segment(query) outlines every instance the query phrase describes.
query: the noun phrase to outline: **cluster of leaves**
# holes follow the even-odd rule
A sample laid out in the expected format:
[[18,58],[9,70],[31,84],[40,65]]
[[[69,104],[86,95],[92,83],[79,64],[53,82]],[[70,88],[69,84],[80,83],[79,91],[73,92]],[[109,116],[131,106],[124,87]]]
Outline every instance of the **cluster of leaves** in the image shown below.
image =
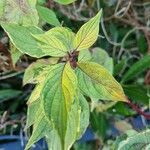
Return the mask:
[[[144,104],[148,104],[147,87],[135,84],[129,85],[135,78],[149,68],[150,64],[150,56],[146,55],[121,76],[120,82],[122,83],[123,87],[112,77],[112,74],[120,78],[120,75],[127,63],[125,58],[118,62],[117,62],[113,70],[113,61],[104,50],[97,48],[93,48],[92,53],[88,50],[96,42],[99,32],[99,23],[101,15],[101,10],[96,16],[90,20],[80,28],[76,35],[69,28],[62,27],[54,12],[47,8],[39,5],[45,1],[27,0],[18,1],[2,0],[0,3],[0,23],[10,38],[11,54],[14,65],[22,54],[26,54],[33,57],[40,58],[46,56],[50,56],[51,58],[45,60],[41,59],[29,66],[25,73],[23,81],[24,85],[30,83],[37,84],[28,101],[28,115],[26,129],[33,125],[33,130],[32,135],[27,145],[26,149],[30,148],[33,144],[43,137],[45,137],[48,143],[49,149],[69,149],[76,140],[80,138],[89,124],[89,105],[85,97],[90,97],[92,110],[96,109],[91,116],[91,124],[93,129],[97,132],[99,136],[105,138],[105,134],[107,126],[106,114],[100,113],[110,108],[107,112],[115,113],[111,111],[116,109],[118,113],[127,116],[135,113],[129,111],[123,103],[116,103],[119,101],[126,101],[126,100],[123,90],[124,89],[126,95],[132,99],[141,102],[142,99]],[[47,23],[57,27],[53,28],[46,32],[39,28],[40,26],[40,19]],[[71,1],[62,1],[56,1],[64,5],[73,2]],[[102,102],[98,100],[111,100],[112,102],[108,101]],[[14,90],[15,95],[20,94],[15,91]],[[116,34],[116,33],[113,27],[113,33]]]
[[[69,29],[62,27],[56,27],[44,33],[41,29],[33,26],[24,26],[30,21],[32,21],[32,14],[29,18],[31,12],[26,10],[28,4],[24,4],[26,8],[22,7],[22,11],[28,11],[28,17],[24,16],[19,20],[15,20],[19,25],[12,23],[11,17],[7,23],[2,22],[2,26],[5,30],[10,38],[14,46],[23,53],[39,58],[45,56],[59,57],[60,63],[53,65],[49,65],[39,62],[33,65],[27,69],[24,79],[24,83],[36,83],[36,86],[29,99],[28,104],[28,113],[27,128],[33,125],[33,130],[32,135],[26,147],[27,150],[30,146],[41,138],[46,137],[50,149],[69,149],[75,141],[81,137],[88,125],[89,115],[89,107],[86,100],[82,94],[97,100],[97,99],[120,101],[127,101],[121,86],[119,84],[104,67],[96,63],[88,61],[88,60],[85,54],[88,48],[93,45],[97,38],[99,33],[99,23],[101,15],[101,10],[99,13],[80,28],[76,35]],[[34,69],[34,74],[31,76],[30,70]],[[26,76],[31,77],[28,81]],[[79,52],[85,51],[84,54]],[[33,19],[38,19],[38,17]]]

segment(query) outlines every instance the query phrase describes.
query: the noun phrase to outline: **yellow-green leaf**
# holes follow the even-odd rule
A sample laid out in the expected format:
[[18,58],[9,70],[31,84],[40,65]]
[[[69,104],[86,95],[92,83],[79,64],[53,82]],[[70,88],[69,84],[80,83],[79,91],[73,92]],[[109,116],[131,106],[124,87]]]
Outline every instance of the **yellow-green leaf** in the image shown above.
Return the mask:
[[72,102],[76,92],[77,82],[77,78],[75,74],[73,69],[71,67],[69,63],[68,62],[65,66],[64,70],[62,74],[62,88],[65,100],[66,100],[66,108],[69,108],[70,110],[70,106]]
[[74,39],[74,33],[68,29],[63,27],[55,27],[48,31],[44,34],[33,34],[33,37],[39,41],[39,46],[44,52],[50,56],[57,57],[61,57],[66,55],[68,51],[73,51],[73,42],[72,42]]
[[102,66],[96,63],[90,62],[81,62],[77,64],[79,68],[77,69],[78,83],[80,89],[83,93],[92,98],[99,99],[107,100],[120,101],[126,101],[126,98],[124,94],[123,90],[121,86],[106,69]]
[[28,106],[32,104],[33,102],[37,101],[40,97],[41,92],[43,87],[43,82],[42,82],[38,84],[37,84],[34,90],[33,90],[27,103],[28,105]]
[[65,64],[59,64],[52,66],[49,72],[45,81],[45,84],[42,91],[42,103],[44,110],[45,113],[48,119],[50,119],[53,123],[56,130],[57,130],[61,140],[62,147],[65,147],[65,137],[68,126],[68,117],[70,113],[72,103],[73,103],[75,96],[77,85],[76,77],[74,72],[71,67],[69,63]]
[[36,114],[36,119],[33,127],[33,131],[31,136],[25,148],[25,150],[28,150],[31,146],[42,138],[47,135],[47,133],[51,131],[52,130],[52,126],[50,122],[48,121],[44,115],[44,114],[40,109],[40,113],[39,111],[38,116]]
[[34,62],[30,65],[29,66],[25,71],[23,79],[23,85],[30,83],[34,84],[37,83],[41,82],[45,79],[48,69],[50,66],[51,65],[57,63],[58,59],[56,58],[50,58],[48,59],[42,59],[38,60],[35,62]]
[[79,51],[83,50],[88,48],[94,44],[98,37],[99,31],[99,26],[100,18],[102,14],[102,10],[100,11],[99,11],[97,15],[91,19],[80,28],[75,37],[74,44],[74,48],[78,50]]

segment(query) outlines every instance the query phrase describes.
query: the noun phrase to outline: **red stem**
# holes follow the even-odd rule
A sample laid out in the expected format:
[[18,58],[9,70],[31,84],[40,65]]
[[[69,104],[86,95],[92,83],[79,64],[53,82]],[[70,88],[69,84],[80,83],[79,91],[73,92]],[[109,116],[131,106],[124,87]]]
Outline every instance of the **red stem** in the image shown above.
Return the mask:
[[128,105],[132,108],[138,113],[143,116],[147,119],[150,119],[150,114],[148,114],[143,111],[134,104],[128,99],[127,104],[128,102]]

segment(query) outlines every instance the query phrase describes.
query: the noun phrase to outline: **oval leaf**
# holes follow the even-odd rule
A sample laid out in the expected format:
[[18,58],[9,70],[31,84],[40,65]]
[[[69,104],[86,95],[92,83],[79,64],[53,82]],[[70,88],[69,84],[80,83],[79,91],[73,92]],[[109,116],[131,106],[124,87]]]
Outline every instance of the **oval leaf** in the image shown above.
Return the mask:
[[46,56],[46,55],[41,49],[38,45],[37,41],[33,38],[31,34],[39,34],[44,32],[40,29],[36,27],[30,26],[27,27],[18,25],[16,24],[2,24],[2,26],[8,35],[11,41],[15,46],[15,47],[23,53],[27,54],[31,56],[39,58],[39,57]]
[[60,26],[60,23],[55,14],[52,10],[45,7],[39,6],[37,6],[37,8],[40,18],[46,22],[54,26]]

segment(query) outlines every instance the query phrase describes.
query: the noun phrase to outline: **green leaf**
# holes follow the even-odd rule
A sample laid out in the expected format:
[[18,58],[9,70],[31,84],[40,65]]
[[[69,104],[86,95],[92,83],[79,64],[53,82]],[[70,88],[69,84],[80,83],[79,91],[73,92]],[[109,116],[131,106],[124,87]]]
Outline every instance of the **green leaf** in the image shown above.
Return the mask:
[[112,114],[115,115],[118,114],[116,115],[130,116],[135,114],[134,110],[130,109],[127,105],[125,105],[121,102],[117,102],[117,104],[113,107],[106,111],[108,111]]
[[0,3],[0,18],[1,18],[4,12],[5,4],[5,0],[1,0]]
[[37,6],[37,8],[40,18],[44,21],[50,24],[51,25],[56,26],[60,26],[60,23],[58,19],[57,18],[57,17],[53,11],[45,7],[39,6]]
[[81,138],[81,137],[85,131],[89,124],[89,117],[90,113],[89,106],[86,100],[82,94],[80,92],[78,96],[79,98],[79,104],[81,108],[80,117],[80,127],[79,125],[80,128],[77,134],[77,139]]
[[150,131],[148,128],[147,130],[139,133],[136,133],[133,135],[128,136],[125,140],[121,141],[118,145],[117,150],[125,150],[129,149],[133,150],[137,149],[135,150],[142,150],[142,149],[144,150],[146,146],[148,146],[150,142]]
[[104,139],[106,135],[106,132],[108,128],[108,123],[105,115],[104,115],[100,113],[96,113],[95,111],[91,113],[91,125],[93,130],[94,128],[94,130],[100,138]]
[[93,45],[97,39],[98,38],[99,30],[99,26],[100,18],[102,14],[102,9],[96,16],[91,19],[80,28],[75,37],[74,44],[74,48],[78,50],[79,51],[86,49],[87,49]]
[[21,1],[15,0],[1,0],[0,5],[0,23],[16,23],[22,25],[38,25],[39,19],[38,14],[36,8],[36,0],[19,0]]
[[125,93],[129,98],[130,99],[136,102],[143,103],[147,105],[149,104],[149,102],[148,89],[150,89],[150,86],[149,88],[147,87],[146,89],[146,86],[140,85],[123,85],[123,88]]
[[36,27],[30,26],[26,27],[24,26],[20,26],[16,24],[2,24],[2,26],[8,35],[11,41],[15,46],[15,47],[23,53],[27,54],[31,56],[39,58],[39,57],[46,56],[46,54],[42,51],[38,45],[37,41],[33,38],[31,34],[38,34],[43,33],[43,31]]
[[123,59],[115,65],[114,70],[114,74],[113,72],[114,76],[119,75],[126,65],[127,63],[126,59]]
[[88,50],[84,50],[80,51],[78,58],[78,62],[83,61],[88,61],[92,59],[92,56],[90,51]]
[[46,2],[46,0],[37,0],[37,4],[42,5],[44,5]]
[[3,89],[5,90],[0,90],[0,103],[1,103],[8,100],[18,96],[18,95],[22,93],[22,91],[10,89]]
[[33,34],[33,35],[40,43],[39,42],[39,47],[47,54],[50,56],[57,57],[61,57],[66,55],[68,51],[73,51],[73,42],[72,42],[74,39],[74,33],[68,29],[63,27],[57,27],[53,28],[45,33],[46,34],[41,34],[37,35]]
[[76,92],[77,84],[77,80],[74,72],[70,66],[70,64],[68,63],[66,64],[59,64],[52,66],[50,70],[49,69],[49,74],[47,75],[47,79],[45,80],[45,84],[43,89],[42,92],[42,103],[44,110],[44,112],[48,118],[49,119],[53,122],[55,129],[57,130],[61,140],[62,147],[64,148],[65,146],[65,137],[67,130],[67,124],[71,121],[68,121],[68,117],[70,113],[71,106],[74,100]]
[[77,70],[78,84],[81,91],[86,95],[92,98],[97,99],[109,100],[118,101],[126,101],[126,98],[124,94],[123,90],[121,86],[106,69],[100,65],[96,63],[90,62],[81,62],[77,64],[79,68]]
[[47,133],[46,140],[48,145],[48,149],[51,150],[62,150],[60,138],[57,131],[54,129],[48,134]]
[[65,5],[70,4],[76,1],[77,0],[53,0],[56,2],[60,4],[61,4]]
[[126,82],[132,79],[140,74],[150,67],[150,55],[147,55],[145,56],[137,62],[131,66],[129,70],[125,73],[122,79],[122,82]]
[[148,45],[146,38],[144,35],[140,35],[136,38],[138,38],[137,41],[137,45],[139,49],[139,52],[143,54],[146,54],[147,53]]
[[103,66],[112,74],[113,72],[113,59],[110,57],[109,57],[108,53],[104,50],[100,48],[94,48],[93,50],[92,57],[93,59],[91,60]]

